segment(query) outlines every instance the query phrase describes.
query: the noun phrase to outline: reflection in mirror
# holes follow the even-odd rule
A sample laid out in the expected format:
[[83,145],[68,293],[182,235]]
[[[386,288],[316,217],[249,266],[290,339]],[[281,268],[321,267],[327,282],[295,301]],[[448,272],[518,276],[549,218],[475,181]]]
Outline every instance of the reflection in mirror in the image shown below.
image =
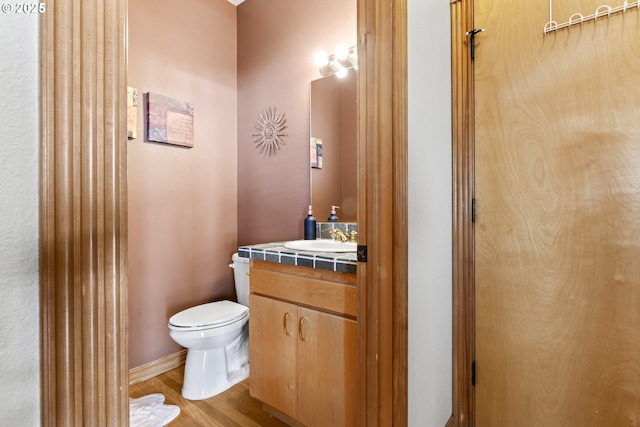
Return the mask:
[[356,71],[352,68],[345,77],[328,76],[311,82],[310,89],[310,133],[312,144],[321,142],[321,147],[312,153],[310,180],[311,193],[310,200],[314,209],[314,215],[318,221],[324,221],[329,217],[332,204],[340,207],[337,214],[341,221],[356,222],[357,196],[357,156],[356,133],[357,125],[356,84]]

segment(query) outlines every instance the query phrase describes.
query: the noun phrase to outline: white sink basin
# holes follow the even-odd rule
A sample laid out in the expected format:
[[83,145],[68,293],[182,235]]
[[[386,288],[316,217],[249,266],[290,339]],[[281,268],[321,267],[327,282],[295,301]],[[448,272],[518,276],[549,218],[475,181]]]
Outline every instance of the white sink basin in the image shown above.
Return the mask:
[[328,253],[329,252],[335,253],[346,252],[356,252],[357,244],[350,242],[341,242],[328,239],[319,239],[317,240],[299,240],[287,242],[284,245],[285,248],[296,250]]

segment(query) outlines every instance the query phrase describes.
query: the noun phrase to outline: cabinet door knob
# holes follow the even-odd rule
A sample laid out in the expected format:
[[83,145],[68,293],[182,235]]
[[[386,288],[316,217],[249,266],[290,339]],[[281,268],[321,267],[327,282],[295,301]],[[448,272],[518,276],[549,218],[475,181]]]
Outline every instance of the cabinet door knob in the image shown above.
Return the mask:
[[299,337],[302,342],[306,341],[303,331],[303,323],[304,323],[306,319],[305,317],[301,317],[299,321]]
[[288,329],[288,321],[291,315],[291,313],[290,312],[286,312],[283,319],[283,327],[284,331],[287,336],[291,336],[291,332]]

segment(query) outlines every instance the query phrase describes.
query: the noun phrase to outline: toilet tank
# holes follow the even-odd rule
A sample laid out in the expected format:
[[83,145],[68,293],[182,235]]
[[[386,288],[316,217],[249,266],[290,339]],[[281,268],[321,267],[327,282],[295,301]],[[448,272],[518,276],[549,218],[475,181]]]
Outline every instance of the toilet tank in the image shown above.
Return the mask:
[[241,257],[236,252],[232,256],[232,264],[229,265],[234,269],[234,279],[238,303],[239,303],[248,307],[249,303],[250,284],[249,283],[249,269],[250,259]]

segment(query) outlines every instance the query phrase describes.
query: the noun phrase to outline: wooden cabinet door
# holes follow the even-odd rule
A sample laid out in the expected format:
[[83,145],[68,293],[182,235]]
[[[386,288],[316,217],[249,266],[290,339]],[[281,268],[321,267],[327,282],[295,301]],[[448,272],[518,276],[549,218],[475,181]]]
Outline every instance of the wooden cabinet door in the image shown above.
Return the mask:
[[339,426],[349,427],[357,425],[357,334],[356,321],[306,308],[298,307],[298,420],[308,427]]
[[294,418],[297,417],[297,404],[296,400],[297,392],[297,342],[298,338],[297,327],[297,305],[252,294],[250,298],[250,392],[252,396],[283,413]]

